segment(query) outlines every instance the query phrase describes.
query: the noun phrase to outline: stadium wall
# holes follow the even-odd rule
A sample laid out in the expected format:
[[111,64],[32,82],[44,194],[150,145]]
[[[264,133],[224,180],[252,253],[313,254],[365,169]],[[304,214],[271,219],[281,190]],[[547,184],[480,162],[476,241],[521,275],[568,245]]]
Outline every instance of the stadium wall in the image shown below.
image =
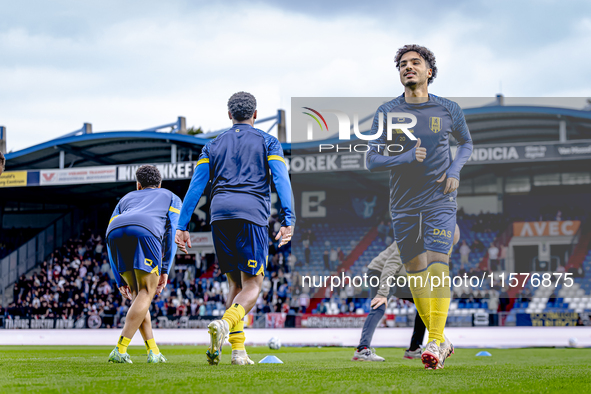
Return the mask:
[[[536,347],[567,347],[571,338],[576,338],[580,347],[591,347],[591,327],[471,327],[465,328],[447,327],[446,334],[461,348],[513,348]],[[354,347],[358,345],[362,329],[356,328],[339,328],[335,329],[246,329],[246,346],[265,345],[271,337],[279,338],[283,346],[333,346]],[[30,345],[41,346],[50,345],[111,346],[121,333],[119,329],[92,330],[92,335],[86,330],[67,329],[65,330],[3,330],[0,339],[0,345]],[[175,329],[154,329],[155,337],[160,345],[209,345],[210,337],[207,330]],[[376,347],[407,347],[412,333],[412,328],[397,328],[393,329],[377,329],[371,344]],[[143,346],[141,335],[135,335],[131,342],[131,346]]]
[[488,195],[484,196],[458,196],[457,201],[458,209],[462,208],[466,214],[478,214],[482,212],[485,213],[501,213],[498,208],[499,208],[498,199],[497,195]]

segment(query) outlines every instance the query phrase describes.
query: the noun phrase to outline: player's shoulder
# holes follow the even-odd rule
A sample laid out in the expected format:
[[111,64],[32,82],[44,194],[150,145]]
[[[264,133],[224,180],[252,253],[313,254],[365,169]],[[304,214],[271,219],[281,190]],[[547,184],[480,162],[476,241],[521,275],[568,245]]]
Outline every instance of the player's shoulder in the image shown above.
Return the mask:
[[268,148],[273,148],[280,147],[281,145],[278,139],[275,137],[264,131],[253,127],[248,129],[248,131],[262,138],[265,144]]
[[177,199],[179,198],[176,194],[169,190],[165,188],[160,188],[155,190],[161,194],[163,194],[170,197],[172,199]]
[[219,143],[223,142],[225,138],[226,138],[230,135],[229,133],[230,129],[226,129],[219,134],[214,138],[206,143],[203,149],[208,149],[213,145],[219,144]]
[[430,100],[442,106],[452,113],[452,114],[456,114],[462,111],[460,107],[456,102],[446,98],[434,95],[435,94],[429,94],[429,96]]
[[275,139],[275,137],[274,137],[262,130],[254,127],[251,127],[247,129],[247,131],[257,136],[261,137],[266,141],[270,139],[268,138]]
[[134,190],[130,192],[129,192],[122,197],[119,201],[119,203],[122,203],[129,200],[132,200],[138,196],[138,194],[139,190]]
[[390,112],[395,108],[400,105],[404,103],[404,95],[401,95],[383,104],[379,107],[378,106],[378,111],[385,112],[385,113]]

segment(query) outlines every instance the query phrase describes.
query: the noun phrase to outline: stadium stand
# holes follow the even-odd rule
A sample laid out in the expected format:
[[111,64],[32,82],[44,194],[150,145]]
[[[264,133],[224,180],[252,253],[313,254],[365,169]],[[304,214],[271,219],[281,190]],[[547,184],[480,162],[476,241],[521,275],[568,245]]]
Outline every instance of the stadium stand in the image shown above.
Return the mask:
[[[7,171],[26,172],[27,182],[21,187],[10,187],[0,197],[1,220],[0,253],[4,304],[0,316],[60,316],[95,313],[104,317],[102,325],[118,325],[126,307],[108,275],[103,254],[87,256],[88,251],[97,248],[96,236],[102,232],[118,198],[134,189],[132,173],[137,163],[155,163],[166,173],[163,186],[182,196],[187,189],[191,174],[190,170],[208,137],[151,131],[117,132],[69,135],[7,155]],[[492,270],[497,276],[503,268],[503,252],[496,267],[491,267],[487,252],[493,242],[500,250],[506,248],[508,262],[530,266],[531,256],[517,257],[510,244],[516,242],[511,225],[517,221],[554,221],[577,220],[581,222],[581,232],[559,240],[570,257],[567,263],[561,251],[561,268],[575,275],[574,286],[542,289],[529,282],[523,287],[503,288],[486,283],[483,288],[463,287],[454,288],[449,324],[470,325],[475,314],[500,312],[499,324],[516,324],[518,315],[556,311],[581,313],[590,311],[591,267],[589,219],[587,203],[590,195],[591,175],[586,147],[591,139],[591,116],[590,112],[557,108],[496,105],[467,109],[465,113],[477,150],[472,160],[463,169],[457,203],[467,208],[458,210],[458,223],[462,236],[451,256],[451,273],[479,276]],[[352,200],[387,194],[387,173],[373,174],[363,169],[339,168],[328,177],[304,170],[299,174],[292,165],[292,175],[309,190],[339,195],[327,204],[327,217],[298,218],[292,249],[275,250],[275,244],[271,245],[267,277],[255,313],[282,312],[293,315],[308,312],[332,314],[362,314],[369,311],[368,289],[344,287],[331,292],[301,286],[301,275],[321,276],[343,272],[347,275],[361,275],[371,259],[391,242],[390,224],[382,211],[388,209],[384,201],[379,201],[373,214],[367,219],[352,211]],[[170,287],[153,305],[154,316],[214,316],[222,314],[227,285],[217,269],[214,256],[201,253],[195,269],[178,269],[170,278]],[[411,324],[415,308],[404,300],[392,300],[386,314],[396,315],[395,324]],[[112,178],[71,183],[69,171],[78,172],[89,168],[108,171]],[[192,232],[208,231],[207,219],[208,203],[206,198],[193,219]],[[508,152],[512,149],[520,154],[519,162],[513,162],[494,152]],[[352,181],[356,184],[355,196],[343,192],[343,185]],[[534,249],[543,243],[552,244],[552,239],[539,237],[530,243]],[[285,144],[287,160],[298,144]],[[317,156],[308,143],[302,143],[306,154]],[[464,260],[460,249],[464,240],[469,251]],[[298,207],[302,207],[301,194],[294,192]],[[519,122],[519,133],[511,126],[516,118]],[[563,154],[552,149],[555,145],[570,154]],[[537,154],[531,160],[525,155],[529,150]],[[274,220],[270,224],[270,235],[276,230]],[[79,223],[95,231],[81,230]],[[549,156],[540,156],[542,146]],[[334,210],[334,201],[341,204]]]

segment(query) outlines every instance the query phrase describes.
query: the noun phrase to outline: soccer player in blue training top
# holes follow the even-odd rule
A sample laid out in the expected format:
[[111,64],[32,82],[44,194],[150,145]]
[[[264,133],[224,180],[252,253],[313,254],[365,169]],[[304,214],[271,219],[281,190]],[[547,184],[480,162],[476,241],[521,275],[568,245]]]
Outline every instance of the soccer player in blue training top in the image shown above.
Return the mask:
[[174,242],[174,232],[177,225],[181,207],[181,199],[168,190],[161,188],[161,174],[155,166],[143,165],[136,170],[137,191],[130,192],[119,201],[111,217],[107,231],[107,245],[110,262],[119,289],[124,296],[132,301],[126,317],[125,324],[117,345],[110,355],[108,361],[114,363],[133,363],[126,349],[138,328],[144,340],[148,355],[148,363],[167,362],[166,358],[161,354],[155,342],[152,330],[149,308],[154,296],[161,293],[167,283],[169,271],[176,252],[176,246]]
[[[427,369],[442,368],[453,348],[443,333],[450,303],[450,280],[441,281],[442,276],[449,277],[449,259],[447,253],[452,244],[457,208],[456,198],[460,171],[472,153],[472,140],[461,109],[457,103],[428,93],[428,85],[436,78],[437,70],[433,53],[425,47],[414,45],[404,45],[396,54],[395,61],[404,90],[404,94],[379,107],[374,118],[372,129],[375,135],[381,128],[382,132],[371,144],[365,161],[370,171],[390,171],[390,201],[395,240],[406,268],[410,287],[418,311],[429,332],[429,341],[422,355],[422,361]],[[388,140],[388,113],[396,113],[390,121],[398,123],[396,133]],[[452,158],[449,141],[451,135],[459,142],[455,158]],[[436,276],[440,278],[438,282],[429,280]],[[384,150],[389,151],[389,156],[384,156]]]
[[[399,288],[396,276],[406,275],[396,242],[394,242],[372,260],[368,266],[367,276],[371,279],[376,276],[379,280],[377,287],[371,286],[372,301],[370,305],[371,309],[364,323],[359,344],[355,351],[352,361],[386,361],[383,357],[377,355],[371,345],[373,335],[377,326],[384,316],[389,297],[395,296],[400,299],[414,302],[408,285]],[[416,313],[414,327],[409,348],[405,350],[403,357],[407,359],[416,359],[421,358],[422,354],[421,346],[423,342],[426,327],[418,313]],[[453,244],[457,244],[460,237],[460,230],[456,223]],[[448,254],[452,252],[451,247]]]
[[291,186],[281,145],[275,137],[253,127],[257,115],[255,98],[247,92],[238,92],[230,97],[228,104],[228,114],[234,126],[205,145],[199,158],[195,172],[185,198],[176,233],[176,242],[180,250],[187,252],[186,247],[191,247],[189,234],[187,230],[191,216],[209,180],[211,180],[211,223],[214,246],[221,271],[226,274],[229,284],[229,294],[227,300],[227,309],[222,318],[209,324],[211,343],[206,355],[210,365],[218,365],[221,359],[222,347],[227,335],[232,346],[232,365],[255,364],[247,355],[244,345],[245,339],[243,318],[253,307],[260,292],[268,257],[268,221],[270,214],[270,186],[272,177],[281,205],[281,228],[276,237],[282,247],[290,241],[295,219],[292,203]]

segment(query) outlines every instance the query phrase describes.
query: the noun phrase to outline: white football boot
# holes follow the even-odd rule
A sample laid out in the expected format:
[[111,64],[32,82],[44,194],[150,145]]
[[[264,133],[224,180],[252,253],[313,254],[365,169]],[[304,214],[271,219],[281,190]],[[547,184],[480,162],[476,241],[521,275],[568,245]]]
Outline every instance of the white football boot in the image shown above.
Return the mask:
[[408,349],[405,350],[403,358],[408,359],[421,359],[422,351],[422,350],[420,347],[415,350],[412,350],[412,351]]
[[444,364],[447,358],[449,358],[453,353],[454,355],[454,346],[446,335],[444,335],[445,341],[441,343],[440,350],[440,360],[438,364],[436,369],[440,369],[444,368]]
[[441,353],[440,346],[439,347],[434,339],[428,343],[423,351],[421,356],[421,360],[425,367],[425,369],[437,369],[438,364],[441,357]]
[[251,360],[246,352],[246,350],[232,350],[232,355],[231,364],[234,365],[251,365],[255,364],[255,362]]
[[210,345],[206,353],[208,361],[210,365],[218,365],[221,360],[222,350],[222,346],[229,336],[229,327],[228,323],[224,320],[213,320],[208,326],[208,331],[210,335]]
[[360,351],[356,350],[352,359],[352,361],[375,361],[382,362],[386,360],[384,358],[377,355],[374,348],[365,348]]

